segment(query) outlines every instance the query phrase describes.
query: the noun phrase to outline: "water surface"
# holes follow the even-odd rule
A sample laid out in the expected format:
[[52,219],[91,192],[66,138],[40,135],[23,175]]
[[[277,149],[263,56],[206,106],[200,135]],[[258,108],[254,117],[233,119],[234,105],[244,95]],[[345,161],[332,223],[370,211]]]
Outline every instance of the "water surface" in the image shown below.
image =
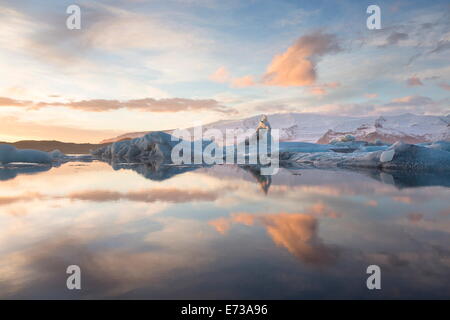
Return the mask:
[[[450,298],[450,197],[449,178],[445,176],[307,169],[283,169],[271,178],[259,176],[257,171],[233,166],[218,166],[206,168],[173,167],[151,168],[144,165],[109,164],[95,161],[90,163],[70,162],[56,168],[12,166],[0,169],[0,298],[52,298],[75,299],[99,298],[176,299],[235,299],[398,298]],[[66,287],[66,267],[73,264],[79,265],[82,271],[82,291],[69,291]],[[373,264],[380,265],[382,272],[382,290],[369,291],[366,286],[366,267]]]

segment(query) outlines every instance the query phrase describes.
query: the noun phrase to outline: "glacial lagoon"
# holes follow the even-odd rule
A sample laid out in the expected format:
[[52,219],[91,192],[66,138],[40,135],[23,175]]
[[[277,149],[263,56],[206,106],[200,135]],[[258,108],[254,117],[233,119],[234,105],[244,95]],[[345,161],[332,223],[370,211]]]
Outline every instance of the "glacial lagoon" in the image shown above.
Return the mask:
[[[0,168],[0,298],[61,299],[113,298],[112,299],[309,299],[450,298],[450,176],[443,174],[420,174],[366,170],[283,168],[274,176],[262,176],[250,167],[219,165],[209,167],[169,166],[153,167],[142,164],[110,164],[98,161],[82,162],[74,161],[55,167],[20,165],[10,165]],[[368,265],[378,265],[381,269],[381,290],[368,290],[366,286]],[[70,264],[81,267],[81,290],[68,290],[66,269]]]

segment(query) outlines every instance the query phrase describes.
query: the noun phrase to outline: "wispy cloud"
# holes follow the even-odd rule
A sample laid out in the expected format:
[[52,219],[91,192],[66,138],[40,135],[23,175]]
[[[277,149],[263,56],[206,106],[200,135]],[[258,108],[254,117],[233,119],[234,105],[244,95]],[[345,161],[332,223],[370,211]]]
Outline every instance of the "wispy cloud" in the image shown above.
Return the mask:
[[417,86],[423,86],[423,84],[420,78],[419,78],[415,76],[412,77],[406,80],[406,82],[408,86],[412,87]]
[[212,111],[224,113],[232,113],[236,111],[232,108],[222,105],[214,99],[192,99],[176,98],[158,99],[148,98],[127,100],[121,101],[117,100],[99,99],[65,102],[37,102],[18,100],[5,97],[0,97],[0,106],[26,107],[33,109],[37,109],[49,107],[65,107],[84,111],[95,112],[102,112],[123,109],[133,110],[147,112],[166,113],[188,111]]
[[443,89],[449,91],[450,91],[450,84],[444,83],[446,82],[440,82],[438,86]]
[[327,94],[329,89],[334,89],[340,87],[341,84],[338,82],[330,82],[332,83],[328,83],[313,85],[309,87],[309,90],[312,94],[317,95],[325,95]]
[[401,32],[393,31],[386,39],[385,44],[382,45],[385,46],[396,45],[401,41],[403,41],[409,39],[409,35],[407,33],[403,32]]

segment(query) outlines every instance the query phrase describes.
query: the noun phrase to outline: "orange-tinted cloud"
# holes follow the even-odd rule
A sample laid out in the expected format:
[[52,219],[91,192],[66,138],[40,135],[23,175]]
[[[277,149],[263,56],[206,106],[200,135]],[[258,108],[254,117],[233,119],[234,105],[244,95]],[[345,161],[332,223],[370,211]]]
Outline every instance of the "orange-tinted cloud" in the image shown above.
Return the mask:
[[212,81],[221,83],[225,83],[229,81],[231,77],[228,71],[224,66],[220,67],[213,73],[209,76],[209,79]]
[[390,104],[388,105],[395,105],[393,104],[402,105],[408,105],[406,104],[416,105],[423,104],[421,105],[433,103],[432,102],[431,98],[420,96],[415,95],[413,96],[406,96],[398,98],[394,98]]
[[378,94],[374,93],[369,93],[365,94],[365,97],[369,99],[373,99],[378,97]]
[[232,79],[231,84],[232,87],[239,88],[254,86],[256,84],[252,76],[249,75],[238,78],[236,78]]
[[231,87],[236,88],[241,88],[248,87],[256,85],[256,84],[252,76],[248,75],[240,77],[232,77],[226,68],[222,66],[218,68],[215,72],[210,75],[209,78],[212,81],[220,83],[228,83]]
[[31,103],[27,101],[24,101],[13,99],[6,97],[0,97],[0,106],[24,106],[28,103]]
[[332,89],[336,88],[340,86],[340,83],[338,82],[330,82],[332,83],[327,83],[319,85],[314,85],[309,88],[309,90],[312,94],[319,95],[326,95],[328,92],[327,88],[328,89]]
[[336,250],[326,246],[318,236],[318,229],[317,218],[312,216],[300,213],[288,214],[289,213],[269,214],[234,213],[228,218],[220,218],[209,222],[219,233],[224,234],[228,231],[233,223],[243,224],[249,226],[259,224],[265,227],[269,235],[277,246],[283,247],[303,262],[314,265],[327,265],[335,262],[338,254]]
[[31,109],[38,109],[48,107],[66,107],[78,110],[94,112],[101,112],[122,109],[137,110],[137,111],[162,113],[171,112],[194,111],[212,111],[224,113],[232,113],[236,110],[222,105],[217,101],[213,99],[190,99],[178,98],[156,99],[151,98],[135,99],[122,101],[116,100],[98,99],[64,102],[36,102],[16,100],[5,97],[0,97],[0,106],[12,106],[27,107]]
[[306,86],[314,84],[317,77],[316,66],[319,59],[326,54],[338,52],[341,50],[335,35],[323,33],[319,31],[300,37],[295,44],[288,48],[285,52],[275,56],[272,61],[263,77],[263,84],[275,86]]

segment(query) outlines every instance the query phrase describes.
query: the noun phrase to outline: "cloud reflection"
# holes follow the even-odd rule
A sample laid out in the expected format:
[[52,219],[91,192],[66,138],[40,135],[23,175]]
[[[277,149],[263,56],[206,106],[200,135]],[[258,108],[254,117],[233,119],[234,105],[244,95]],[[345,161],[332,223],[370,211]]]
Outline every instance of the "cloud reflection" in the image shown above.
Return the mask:
[[301,213],[258,214],[240,213],[234,213],[228,218],[220,218],[209,222],[219,233],[226,234],[230,229],[232,224],[241,224],[251,226],[258,224],[266,228],[267,232],[277,246],[283,247],[300,260],[305,263],[313,265],[324,266],[334,264],[338,256],[338,251],[334,248],[325,245],[318,235],[318,222],[316,217]]

